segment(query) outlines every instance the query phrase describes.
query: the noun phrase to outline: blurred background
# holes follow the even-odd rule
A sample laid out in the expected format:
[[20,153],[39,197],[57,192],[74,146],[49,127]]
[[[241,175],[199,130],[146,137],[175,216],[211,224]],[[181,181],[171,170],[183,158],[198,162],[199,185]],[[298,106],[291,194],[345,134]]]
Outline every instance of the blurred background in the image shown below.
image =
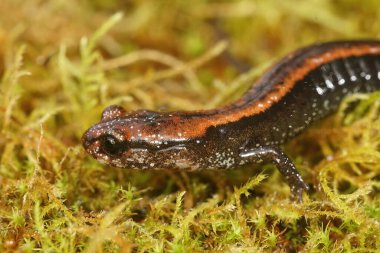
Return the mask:
[[[380,38],[380,2],[376,0],[359,1],[355,0],[251,0],[218,1],[194,0],[0,0],[0,158],[0,236],[0,251],[5,252],[79,252],[173,252],[225,250],[231,252],[268,251],[289,252],[319,250],[329,252],[358,247],[364,252],[375,252],[380,246],[377,241],[379,209],[378,194],[373,196],[373,205],[349,205],[352,199],[361,198],[360,194],[347,200],[348,206],[340,206],[341,202],[328,198],[320,188],[313,190],[316,211],[306,204],[298,209],[288,199],[288,188],[276,171],[269,169],[270,177],[257,190],[255,180],[238,189],[257,173],[251,170],[224,173],[204,172],[191,174],[167,172],[143,172],[112,168],[100,164],[85,153],[81,146],[81,134],[99,120],[102,110],[108,105],[118,103],[128,109],[187,110],[213,108],[236,99],[273,63],[289,52],[306,45],[323,41]],[[308,145],[294,145],[291,152],[308,182],[318,186],[319,171],[312,168],[332,150],[325,135],[317,135],[319,142],[309,139]],[[359,183],[374,178],[376,173],[358,179]],[[347,176],[347,188],[354,190]],[[239,199],[250,194],[254,197]]]
[[[14,0],[2,0],[0,4],[0,68],[2,72],[11,54],[21,45],[25,45],[25,64],[32,74],[23,86],[29,92],[46,92],[53,94],[59,91],[60,76],[56,76],[57,67],[54,62],[57,58],[60,48],[65,47],[65,53],[70,60],[79,61],[79,42],[82,38],[91,36],[109,17],[118,12],[123,12],[123,18],[114,24],[111,30],[100,39],[96,46],[100,53],[102,59],[110,59],[134,52],[126,64],[117,65],[106,72],[108,78],[107,85],[111,94],[128,94],[137,97],[137,92],[127,88],[128,81],[138,77],[150,75],[160,70],[171,68],[198,58],[212,49],[221,40],[227,41],[228,45],[198,66],[195,73],[174,75],[167,79],[161,78],[160,83],[172,87],[164,91],[177,94],[171,101],[167,101],[167,97],[157,96],[148,98],[140,93],[140,100],[147,100],[131,108],[143,106],[152,108],[212,107],[226,99],[214,99],[208,104],[210,97],[218,94],[223,85],[232,82],[240,72],[255,68],[259,69],[298,47],[317,42],[344,39],[378,38],[380,29],[379,2],[375,0],[362,2],[352,0],[336,1],[325,0],[289,1],[272,0],[268,1],[205,1],[201,0],[187,1],[172,0],[112,1],[101,0],[89,1],[57,0],[53,1],[39,0],[22,1]],[[193,98],[191,103],[181,100],[183,92],[179,86],[186,87],[185,98]],[[143,52],[139,55],[138,50],[148,50],[162,51],[162,54]],[[145,89],[151,89],[153,81],[144,82]],[[185,85],[190,83],[192,93]],[[156,92],[160,92],[160,88],[154,88]],[[203,92],[205,87],[209,92]]]

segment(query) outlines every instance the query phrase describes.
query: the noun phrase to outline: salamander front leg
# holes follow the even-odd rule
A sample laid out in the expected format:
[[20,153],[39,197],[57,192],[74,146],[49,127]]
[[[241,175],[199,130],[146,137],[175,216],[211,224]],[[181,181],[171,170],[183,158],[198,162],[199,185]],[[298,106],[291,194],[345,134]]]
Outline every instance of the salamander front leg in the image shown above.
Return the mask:
[[261,162],[267,163],[269,162],[274,163],[282,175],[284,176],[290,187],[292,195],[292,197],[297,199],[302,203],[302,197],[303,191],[310,189],[305,183],[297,170],[292,162],[286,154],[280,149],[276,147],[260,147],[262,148],[245,149],[240,152],[240,157],[244,159],[248,162],[256,163]]

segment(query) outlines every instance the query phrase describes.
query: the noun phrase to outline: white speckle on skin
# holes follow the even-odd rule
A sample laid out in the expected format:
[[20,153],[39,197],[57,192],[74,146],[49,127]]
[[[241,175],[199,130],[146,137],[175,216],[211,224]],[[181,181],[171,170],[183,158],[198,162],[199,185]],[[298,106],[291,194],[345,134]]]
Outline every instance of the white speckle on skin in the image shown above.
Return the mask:
[[336,88],[335,87],[333,83],[332,84],[331,80],[327,80],[329,79],[325,80],[325,85],[326,83],[327,88],[332,89]]
[[326,91],[327,90],[320,87],[321,86],[316,86],[316,90],[319,95],[324,95],[324,94]]
[[278,101],[278,96],[274,96],[276,95],[272,96],[271,95],[271,100],[276,101]]
[[324,100],[323,104],[324,108],[328,109],[329,107],[329,105],[330,101],[326,99],[327,100]]
[[321,57],[317,57],[319,58],[313,58],[312,61],[318,64],[324,61],[325,60]]

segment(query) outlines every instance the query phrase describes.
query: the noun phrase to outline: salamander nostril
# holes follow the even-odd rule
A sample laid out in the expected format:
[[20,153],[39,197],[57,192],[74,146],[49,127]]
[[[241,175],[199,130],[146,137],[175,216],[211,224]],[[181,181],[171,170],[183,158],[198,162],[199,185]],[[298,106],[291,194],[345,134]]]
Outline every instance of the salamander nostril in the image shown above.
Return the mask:
[[82,140],[82,144],[85,150],[89,150],[88,149],[90,146],[94,141],[94,140],[91,135],[89,130],[87,131],[83,134],[83,135],[81,139]]

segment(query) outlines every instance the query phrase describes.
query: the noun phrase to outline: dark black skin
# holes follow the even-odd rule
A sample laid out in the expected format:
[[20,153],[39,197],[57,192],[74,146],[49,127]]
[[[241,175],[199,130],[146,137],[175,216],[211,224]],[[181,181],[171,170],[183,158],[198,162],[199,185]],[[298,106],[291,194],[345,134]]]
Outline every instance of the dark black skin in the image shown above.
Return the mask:
[[[364,42],[336,42],[317,45],[299,50],[287,56],[269,70],[241,99],[230,105],[219,109],[205,111],[162,113],[146,111],[138,111],[127,114],[121,106],[111,106],[103,112],[102,121],[89,129],[83,136],[83,146],[92,156],[102,162],[113,166],[143,169],[164,168],[168,169],[197,170],[206,168],[217,169],[228,169],[251,163],[274,163],[288,183],[294,196],[301,200],[303,191],[309,189],[291,161],[282,151],[279,146],[299,133],[315,121],[333,112],[345,96],[357,92],[372,92],[380,89],[380,42],[372,41]],[[274,95],[277,100],[270,100]]]

